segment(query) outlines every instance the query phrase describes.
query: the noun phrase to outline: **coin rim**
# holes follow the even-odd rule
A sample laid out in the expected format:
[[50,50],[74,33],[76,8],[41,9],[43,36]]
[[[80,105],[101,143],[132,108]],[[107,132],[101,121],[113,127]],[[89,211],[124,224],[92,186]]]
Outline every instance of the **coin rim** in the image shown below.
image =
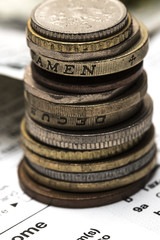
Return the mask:
[[[37,52],[32,51],[31,57],[33,62],[39,67],[47,71],[52,72],[63,75],[72,76],[88,77],[91,76],[100,76],[108,74],[111,74],[123,71],[135,66],[135,65],[139,64],[143,60],[147,53],[148,49],[148,32],[145,26],[141,23],[140,22],[140,27],[141,37],[132,47],[123,53],[115,57],[108,59],[104,59],[93,61],[94,60],[88,61],[79,61],[75,62],[71,61],[67,62],[68,61],[62,61],[47,57]],[[51,70],[48,66],[49,63],[53,66],[57,65],[56,70]],[[84,73],[84,66],[88,68],[88,69],[92,69],[92,71],[86,71]],[[66,71],[67,67],[71,67],[70,71]],[[135,59],[133,62],[131,61],[132,57]]]
[[[115,33],[119,31],[125,26],[128,19],[127,16],[127,11],[126,7],[122,2],[118,2],[123,8],[123,10],[125,10],[124,18],[118,23],[113,26],[108,28],[90,32],[88,33],[73,33],[59,32],[51,30],[41,26],[41,24],[39,24],[35,18],[35,12],[37,9],[42,3],[37,5],[32,11],[31,16],[31,25],[36,32],[42,35],[51,39],[64,40],[73,41],[87,41],[99,38],[105,37],[112,34],[110,32]],[[116,3],[117,5],[117,0]]]
[[24,192],[30,196],[30,197],[46,204],[52,205],[60,207],[75,208],[86,208],[91,207],[100,206],[113,203],[127,198],[141,189],[151,178],[155,172],[156,168],[150,173],[143,178],[133,183],[123,187],[124,188],[120,188],[108,191],[95,193],[71,193],[59,191],[45,187],[37,183],[29,177],[29,176],[26,172],[23,165],[23,161],[21,161],[18,168],[18,174],[20,185]]

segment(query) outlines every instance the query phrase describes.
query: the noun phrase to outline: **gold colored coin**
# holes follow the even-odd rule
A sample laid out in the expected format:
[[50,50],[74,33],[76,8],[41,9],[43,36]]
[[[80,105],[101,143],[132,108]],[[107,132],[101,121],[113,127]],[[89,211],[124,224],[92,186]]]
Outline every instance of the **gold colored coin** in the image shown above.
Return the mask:
[[132,31],[132,19],[130,14],[128,14],[128,24],[119,32],[112,36],[107,38],[94,41],[84,42],[69,42],[65,41],[65,42],[48,39],[35,32],[31,26],[31,19],[28,20],[27,29],[27,38],[34,43],[39,46],[49,50],[51,51],[67,53],[78,53],[93,52],[102,50],[107,49],[119,44],[127,39],[131,35]]
[[147,53],[148,49],[148,32],[145,26],[141,23],[140,24],[140,30],[141,36],[139,40],[129,49],[121,54],[111,58],[107,59],[105,58],[100,60],[88,61],[69,61],[71,62],[66,61],[62,61],[47,57],[36,52],[31,51],[31,56],[34,63],[41,68],[46,70],[50,72],[52,72],[63,75],[72,76],[79,76],[83,77],[94,76],[98,76],[115,73],[118,72],[128,69],[134,66],[143,61],[143,60]]
[[22,120],[21,127],[21,138],[23,145],[31,151],[41,156],[55,160],[66,161],[92,161],[105,158],[118,154],[131,148],[135,145],[137,144],[141,137],[141,136],[122,144],[118,146],[115,146],[103,149],[99,149],[87,151],[74,151],[56,148],[57,147],[52,147],[42,144],[38,141],[36,141],[27,133],[25,125],[25,120]]
[[35,171],[24,161],[24,166],[26,171],[30,176],[32,178],[37,182],[41,184],[50,188],[66,191],[73,192],[97,192],[114,189],[120,187],[125,186],[139,180],[151,172],[154,168],[156,166],[157,160],[156,156],[154,156],[152,160],[144,167],[140,170],[127,176],[111,180],[101,182],[89,183],[78,183],[61,181],[52,179],[48,177],[46,177],[40,174]]
[[151,149],[154,144],[154,130],[153,125],[150,130],[145,133],[145,134],[139,143],[134,147],[126,152],[122,153],[117,156],[107,158],[100,160],[95,160],[95,161],[76,163],[78,162],[71,162],[68,158],[68,162],[60,161],[46,158],[37,154],[33,152],[23,145],[23,148],[25,156],[30,162],[47,169],[55,170],[55,171],[79,173],[82,172],[82,173],[89,172],[104,171],[121,167],[128,164],[133,162],[140,158],[144,155]]

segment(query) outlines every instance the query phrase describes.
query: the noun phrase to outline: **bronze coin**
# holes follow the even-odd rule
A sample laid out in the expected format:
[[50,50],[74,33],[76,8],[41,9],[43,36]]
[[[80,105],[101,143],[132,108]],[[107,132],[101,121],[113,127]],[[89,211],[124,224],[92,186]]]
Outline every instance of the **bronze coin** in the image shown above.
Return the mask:
[[133,67],[128,70],[127,70],[113,74],[102,76],[86,78],[84,77],[73,77],[60,75],[53,73],[51,73],[38,67],[32,61],[31,67],[34,80],[47,87],[56,90],[64,92],[77,93],[82,93],[80,94],[89,93],[98,93],[108,91],[129,85],[130,85],[139,78],[143,71],[143,64],[142,62],[134,67]]
[[18,172],[20,184],[24,192],[34,199],[38,201],[43,203],[60,207],[75,208],[81,208],[96,207],[113,203],[125,199],[139,191],[148,182],[155,172],[155,171],[157,167],[154,168],[151,173],[139,180],[133,183],[123,187],[108,191],[101,192],[97,193],[72,193],[54,190],[43,186],[34,181],[30,178],[26,172],[24,167],[23,160],[22,160],[19,166]]

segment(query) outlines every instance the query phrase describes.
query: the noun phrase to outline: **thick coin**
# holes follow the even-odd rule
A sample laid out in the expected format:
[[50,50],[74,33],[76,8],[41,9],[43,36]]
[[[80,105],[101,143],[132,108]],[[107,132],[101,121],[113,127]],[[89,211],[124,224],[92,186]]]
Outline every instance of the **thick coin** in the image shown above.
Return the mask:
[[23,145],[23,148],[25,156],[31,164],[35,164],[40,167],[45,168],[56,171],[66,172],[81,173],[101,171],[105,171],[116,168],[119,168],[123,166],[131,163],[140,159],[146,154],[150,151],[154,144],[154,130],[153,125],[145,134],[139,143],[131,149],[128,149],[128,151],[122,153],[117,156],[100,159],[88,161],[83,162],[75,161],[74,162],[69,159],[66,162],[55,159],[55,160],[44,157],[35,153]]
[[31,16],[33,29],[40,34],[48,38],[69,41],[87,41],[96,39],[103,38],[109,35],[112,35],[122,29],[125,25],[127,21],[127,10],[125,6],[120,2],[115,0],[102,0],[100,3],[95,0],[91,0],[87,1],[83,0],[80,1],[76,0],[66,0],[64,5],[63,0],[55,0],[53,1],[46,1],[35,8],[32,12]]
[[23,161],[19,164],[18,172],[20,184],[25,193],[27,194],[34,199],[35,199],[46,204],[62,207],[75,208],[79,208],[92,207],[104,205],[116,202],[127,198],[131,195],[135,193],[139,190],[144,187],[144,185],[148,182],[155,172],[156,168],[143,178],[131,184],[127,185],[123,187],[108,191],[95,193],[71,193],[64,191],[64,192],[53,189],[48,188],[41,185],[30,178],[30,177],[26,172],[24,166]]
[[40,46],[31,41],[28,37],[27,39],[27,43],[29,48],[35,52],[37,52],[45,56],[52,58],[61,60],[74,61],[90,60],[95,59],[106,58],[110,58],[120,54],[133,46],[135,43],[140,37],[140,28],[139,24],[136,19],[132,17],[132,32],[130,36],[124,41],[119,44],[107,49],[103,50],[96,51],[92,52],[76,53],[66,53],[51,51]]
[[47,57],[36,52],[31,51],[31,56],[34,63],[41,68],[51,72],[63,75],[72,76],[79,76],[83,77],[94,76],[98,76],[115,73],[118,72],[128,69],[134,66],[143,61],[143,60],[147,53],[148,49],[148,32],[145,26],[141,23],[140,24],[140,30],[141,36],[139,40],[129,49],[123,53],[117,56],[108,59],[104,59],[92,61],[81,61],[77,62],[69,61],[71,62],[66,61],[62,61]]
[[[131,82],[129,81],[128,85],[125,80],[125,86],[122,86],[118,88],[103,92],[104,93],[86,94],[69,94],[62,92],[46,88],[39,84],[34,80],[32,75],[31,66],[29,65],[26,69],[24,76],[24,89],[28,92],[37,97],[39,97],[47,101],[56,103],[61,104],[88,104],[111,100],[112,99],[126,91],[131,85],[133,80],[131,76]],[[136,75],[136,72],[133,77],[133,79]]]
[[40,184],[41,184],[50,188],[56,189],[61,191],[76,192],[98,192],[115,189],[121,187],[125,186],[139,180],[147,175],[155,168],[157,162],[156,153],[153,158],[149,161],[149,163],[139,170],[126,176],[109,180],[97,182],[84,183],[70,182],[63,181],[52,179],[41,174],[40,174],[28,165],[26,161],[23,162],[26,171],[30,176],[33,179]]
[[[127,70],[117,73],[103,76],[86,78],[80,77],[74,77],[59,75],[44,70],[40,68],[32,62],[31,65],[31,70],[33,79],[34,79],[42,85],[52,89],[52,91],[55,90],[63,92],[75,93],[86,94],[86,95],[92,93],[93,97],[95,92],[96,93],[102,93],[106,96],[106,92],[117,89],[124,88],[124,86],[128,86],[132,84],[132,83],[139,78],[143,71],[143,66],[142,62],[134,67],[131,68]],[[103,98],[103,94],[101,97]]]
[[[126,92],[111,100],[106,102],[100,103],[99,104],[97,100],[94,104],[88,104],[84,105],[78,104],[68,104],[70,97],[65,96],[66,104],[61,104],[61,99],[56,97],[58,95],[48,91],[47,92],[42,90],[38,92],[34,91],[35,95],[31,94],[27,91],[28,89],[25,90],[26,110],[29,115],[36,121],[48,126],[63,129],[75,129],[73,130],[95,129],[113,125],[127,119],[132,116],[138,111],[141,106],[141,101],[146,93],[147,87],[147,78],[145,72],[139,80],[129,89]],[[63,98],[63,95],[60,96]]]
[[120,153],[126,151],[131,148],[138,143],[141,137],[141,136],[136,138],[136,139],[131,140],[120,145],[115,146],[102,149],[91,150],[87,151],[75,151],[62,149],[54,147],[52,147],[42,144],[38,141],[36,141],[30,136],[26,130],[25,121],[26,120],[22,120],[21,127],[21,138],[22,144],[26,147],[31,151],[41,156],[55,160],[66,161],[93,161],[95,160],[107,158]]
[[94,183],[99,182],[112,180],[126,176],[140,170],[142,168],[151,161],[151,160],[154,156],[156,152],[156,146],[154,145],[147,153],[140,158],[133,162],[118,168],[114,168],[109,170],[104,171],[88,172],[80,172],[82,173],[76,172],[78,173],[72,172],[63,172],[60,168],[60,171],[56,171],[49,168],[45,168],[39,165],[34,163],[28,159],[26,157],[26,161],[29,166],[34,170],[40,174],[41,174],[52,179],[61,181],[79,183]]
[[82,131],[80,132],[76,131],[70,132],[72,131],[67,131],[57,130],[53,128],[45,127],[43,125],[39,124],[34,121],[26,114],[26,126],[28,131],[33,137],[41,142],[52,146],[69,149],[76,150],[89,150],[106,148],[116,146],[132,140],[142,135],[150,128],[152,120],[153,104],[151,98],[147,95],[144,99],[142,107],[140,111],[131,118],[126,121],[122,123],[106,129],[102,129],[91,131]]

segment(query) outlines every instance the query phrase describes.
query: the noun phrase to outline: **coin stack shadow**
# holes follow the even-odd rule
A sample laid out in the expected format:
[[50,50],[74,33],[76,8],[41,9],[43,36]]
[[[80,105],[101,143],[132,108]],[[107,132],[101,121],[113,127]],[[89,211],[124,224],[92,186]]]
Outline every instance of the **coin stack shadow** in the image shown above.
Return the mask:
[[154,129],[152,122],[153,103],[147,92],[147,76],[143,68],[143,61],[148,49],[148,33],[144,25],[135,19],[120,1],[108,0],[108,4],[114,4],[114,8],[123,10],[118,12],[117,22],[101,31],[96,29],[94,33],[76,34],[62,32],[61,34],[49,29],[44,21],[44,27],[37,16],[45,15],[45,11],[41,14],[42,9],[49,9],[54,11],[51,0],[39,5],[34,9],[27,25],[27,42],[31,50],[32,62],[26,69],[24,79],[24,92],[26,113],[21,125],[22,144],[25,155],[19,166],[19,178],[22,189],[28,194],[39,201],[58,206],[69,207],[92,207],[112,203],[126,198],[141,189],[151,177],[156,166],[156,147],[154,141]]

